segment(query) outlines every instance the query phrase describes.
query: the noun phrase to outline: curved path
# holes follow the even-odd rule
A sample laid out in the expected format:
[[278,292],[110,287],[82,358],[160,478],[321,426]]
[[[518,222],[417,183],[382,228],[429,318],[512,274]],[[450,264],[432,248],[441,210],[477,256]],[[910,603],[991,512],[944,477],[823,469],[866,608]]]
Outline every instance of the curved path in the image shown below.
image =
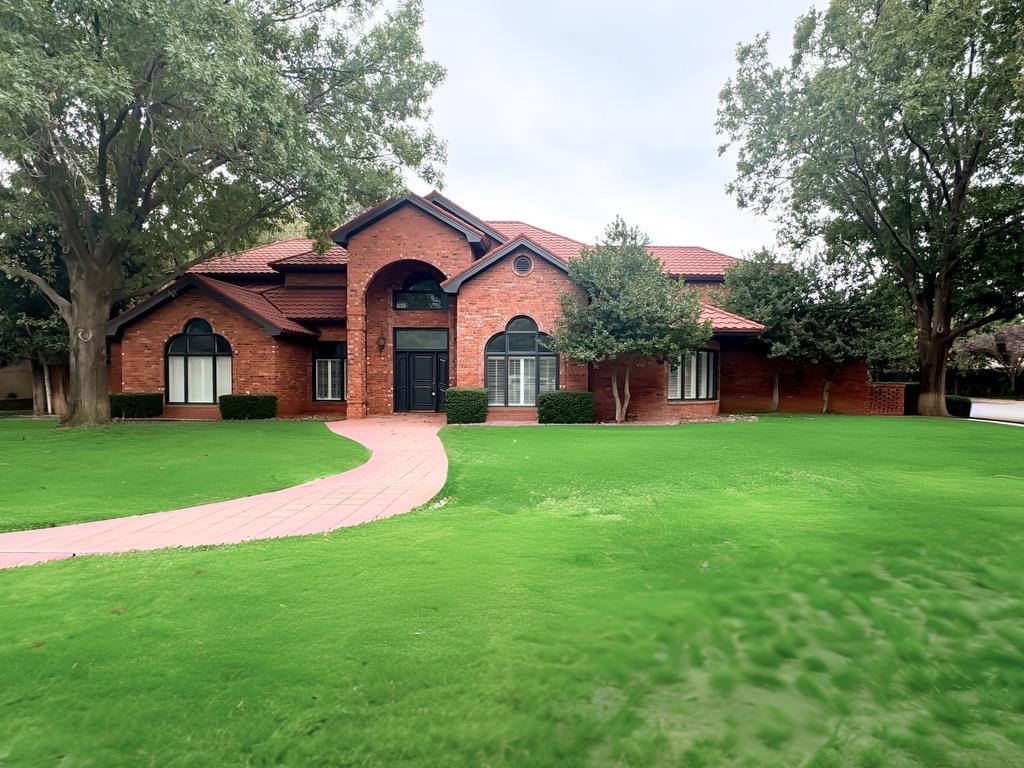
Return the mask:
[[243,541],[323,532],[400,514],[426,503],[443,487],[447,474],[447,458],[437,434],[444,419],[433,416],[395,416],[328,423],[330,429],[365,446],[373,453],[366,463],[349,471],[293,487],[257,495],[174,510],[56,527],[0,534],[0,568],[93,554],[116,553],[180,546],[231,544]]

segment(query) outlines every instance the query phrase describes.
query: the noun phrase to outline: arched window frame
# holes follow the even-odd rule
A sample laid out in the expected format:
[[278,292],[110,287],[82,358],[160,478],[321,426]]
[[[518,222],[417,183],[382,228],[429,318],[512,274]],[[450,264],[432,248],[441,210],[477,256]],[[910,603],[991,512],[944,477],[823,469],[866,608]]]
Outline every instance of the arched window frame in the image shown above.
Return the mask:
[[425,273],[415,273],[406,280],[402,289],[393,291],[393,308],[400,311],[423,311],[446,310],[450,307],[449,297],[440,286],[438,279],[432,275]]
[[[203,405],[216,404],[220,395],[230,394],[232,390],[233,353],[230,343],[222,336],[213,332],[212,325],[203,318],[193,318],[186,323],[182,332],[169,339],[165,348],[165,399],[168,404]],[[210,391],[209,399],[196,394],[197,389]],[[209,373],[209,388],[205,386],[204,377]],[[203,363],[208,360],[208,367]]]
[[539,332],[536,322],[528,316],[518,316],[509,321],[504,332],[494,335],[485,345],[485,385],[488,391],[488,401],[490,406],[535,406],[538,393],[558,389],[560,385],[560,362],[558,354],[552,351],[547,342],[550,337],[546,334]]

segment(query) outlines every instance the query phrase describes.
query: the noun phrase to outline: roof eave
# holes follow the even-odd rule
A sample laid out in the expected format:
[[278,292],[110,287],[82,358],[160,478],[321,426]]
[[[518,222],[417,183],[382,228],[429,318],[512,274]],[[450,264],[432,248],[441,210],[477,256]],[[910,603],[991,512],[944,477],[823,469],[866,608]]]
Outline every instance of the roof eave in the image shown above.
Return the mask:
[[390,200],[362,214],[331,233],[331,239],[340,246],[347,248],[350,237],[368,227],[404,205],[412,205],[464,235],[472,247],[484,247],[484,238],[450,213],[413,195],[405,195]]

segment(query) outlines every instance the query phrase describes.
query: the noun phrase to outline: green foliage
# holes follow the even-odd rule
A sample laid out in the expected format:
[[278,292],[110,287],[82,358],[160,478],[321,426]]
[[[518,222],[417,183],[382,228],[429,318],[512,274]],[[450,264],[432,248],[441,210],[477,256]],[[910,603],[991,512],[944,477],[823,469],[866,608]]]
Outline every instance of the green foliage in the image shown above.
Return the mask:
[[710,323],[700,321],[700,295],[665,273],[659,261],[647,250],[648,238],[618,217],[607,229],[597,246],[583,248],[580,257],[569,262],[569,277],[583,294],[565,293],[561,296],[562,316],[556,325],[551,346],[571,360],[590,363],[612,360],[630,353],[659,360],[674,359],[684,352],[703,345],[710,336]]
[[288,0],[281,2],[110,0],[86,4],[71,0],[27,0],[0,7],[0,163],[12,170],[0,179],[0,189],[14,192],[27,221],[36,222],[40,207],[59,228],[72,289],[63,292],[29,264],[0,258],[0,269],[32,281],[57,307],[74,330],[68,422],[103,422],[107,406],[101,394],[104,326],[113,303],[158,289],[199,259],[255,243],[266,234],[300,217],[324,246],[328,230],[350,214],[403,189],[408,170],[434,181],[444,146],[426,126],[428,97],[444,77],[443,68],[425,58],[419,32],[423,20],[420,0],[402,0],[386,7],[382,0]]
[[[29,359],[54,364],[66,359],[68,340],[67,328],[52,303],[22,279],[10,278],[0,270],[0,367],[25,359]],[[60,250],[60,237],[54,227],[46,225],[26,228],[25,223],[3,216],[0,223],[3,235],[0,239],[0,261],[15,261],[44,276],[63,291],[67,290],[67,274],[63,264],[57,257]]]
[[970,418],[971,410],[972,403],[969,397],[954,395],[945,395],[946,408],[950,416],[962,418]]
[[163,415],[164,397],[162,393],[111,393],[110,400],[111,417],[116,418],[153,418]]
[[871,273],[881,272],[901,288],[915,320],[923,394],[940,392],[948,349],[954,338],[994,319],[1010,317],[1024,308],[1024,182],[1024,89],[1015,86],[1022,73],[1019,40],[1022,0],[949,0],[945,2],[832,0],[825,11],[812,10],[797,22],[792,59],[783,67],[771,63],[766,35],[737,48],[738,71],[722,90],[717,128],[738,151],[736,176],[729,188],[739,205],[778,216],[784,237],[800,251],[821,243],[830,262],[862,264]]
[[594,394],[588,391],[576,390],[557,390],[538,393],[537,400],[538,422],[546,424],[566,424],[589,423],[594,422]]
[[724,287],[716,297],[716,302],[727,310],[755,320],[766,326],[758,341],[767,346],[769,355],[834,367],[849,359],[865,359],[874,370],[892,370],[906,367],[913,359],[913,328],[891,281],[872,279],[856,271],[814,261],[801,265],[780,261],[769,251],[763,250],[727,269]]
[[488,394],[486,388],[456,387],[449,387],[445,394],[445,407],[448,424],[482,423],[486,421],[488,410]]
[[248,395],[221,395],[218,399],[221,417],[226,420],[272,419],[277,416],[278,400],[276,395],[268,394],[252,394]]

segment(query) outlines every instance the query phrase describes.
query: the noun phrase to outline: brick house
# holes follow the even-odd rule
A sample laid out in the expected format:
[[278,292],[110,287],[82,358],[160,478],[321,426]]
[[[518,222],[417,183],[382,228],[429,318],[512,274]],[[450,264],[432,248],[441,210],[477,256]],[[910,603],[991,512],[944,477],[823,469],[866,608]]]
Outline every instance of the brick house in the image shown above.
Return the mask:
[[[536,393],[557,388],[593,390],[598,418],[609,419],[614,414],[607,367],[590,367],[559,358],[545,343],[560,312],[559,294],[573,289],[567,277],[567,261],[579,253],[582,243],[518,221],[483,221],[436,192],[423,197],[409,194],[375,207],[332,232],[333,247],[320,256],[307,239],[294,239],[204,261],[163,291],[109,323],[110,391],[163,392],[168,417],[218,418],[216,398],[225,393],[272,393],[278,395],[280,415],[321,414],[353,418],[397,412],[442,410],[447,386],[487,387],[492,419],[534,420]],[[774,375],[780,374],[782,410],[820,410],[822,372],[769,360],[753,341],[762,329],[757,323],[724,311],[707,301],[709,289],[721,284],[732,257],[697,247],[651,246],[667,272],[699,288],[704,295],[703,312],[715,331],[706,348],[670,365],[639,359],[631,377],[630,418],[661,421],[715,416],[720,412],[766,410],[771,402]],[[869,386],[866,365],[845,365],[830,387],[832,412],[896,412],[893,395]]]

